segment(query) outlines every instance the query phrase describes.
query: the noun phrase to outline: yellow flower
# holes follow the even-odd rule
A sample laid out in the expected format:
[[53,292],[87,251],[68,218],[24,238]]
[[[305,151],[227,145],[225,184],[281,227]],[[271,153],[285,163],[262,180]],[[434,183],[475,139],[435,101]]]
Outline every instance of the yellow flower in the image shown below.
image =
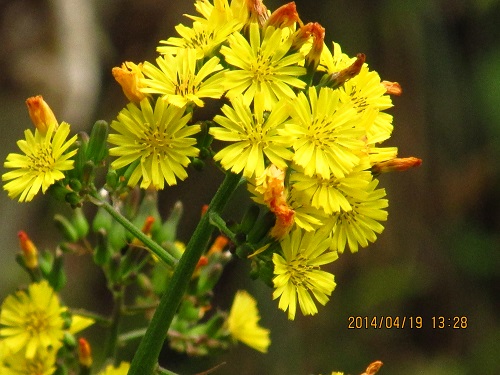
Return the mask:
[[356,60],[356,58],[352,58],[342,52],[341,47],[338,43],[332,42],[332,52],[325,44],[322,50],[320,62],[318,69],[319,70],[325,71],[329,74],[337,73],[347,68],[353,64]]
[[301,229],[295,229],[280,242],[282,254],[273,253],[274,272],[275,276],[273,280],[274,286],[273,299],[279,299],[279,308],[284,311],[288,310],[288,319],[294,320],[298,301],[302,314],[307,315],[315,315],[318,311],[312,296],[321,304],[325,305],[336,285],[333,274],[321,270],[319,266],[335,261],[338,257],[336,252],[328,251],[330,241],[323,230],[304,233]]
[[0,374],[8,374],[9,369],[8,368],[6,364],[7,359],[10,357],[10,352],[7,346],[6,345],[4,340],[0,339]]
[[192,27],[188,27],[182,24],[177,25],[175,28],[177,32],[181,37],[171,37],[166,40],[161,40],[160,43],[167,45],[157,47],[157,51],[162,54],[170,54],[175,55],[180,48],[194,48],[197,52],[197,59],[213,56],[214,52],[227,38],[231,34],[236,31],[240,31],[244,24],[244,21],[234,17],[227,0],[215,0],[213,5],[207,0],[203,1],[198,1],[194,4],[196,9],[203,17],[185,15],[194,21]]
[[204,107],[203,97],[214,98],[220,98],[224,92],[224,73],[220,72],[223,68],[219,63],[218,57],[213,57],[202,65],[201,69],[197,69],[197,53],[195,49],[189,48],[183,49],[179,48],[176,54],[166,54],[156,59],[157,67],[149,62],[145,62],[143,66],[143,72],[146,77],[142,82],[145,87],[140,90],[144,93],[159,94],[169,103],[179,107],[183,107],[192,103],[200,107]]
[[32,358],[27,358],[22,352],[18,352],[6,358],[5,363],[6,364],[5,371],[0,372],[3,375],[52,375],[56,370],[56,359],[57,352],[61,345],[56,347],[47,349],[43,348],[39,348],[36,353]]
[[112,74],[115,79],[120,85],[127,99],[134,103],[138,103],[147,96],[142,92],[140,90],[142,86],[142,80],[144,76],[142,72],[142,63],[138,64],[134,64],[133,62],[124,62],[121,67],[114,67],[112,70]]
[[58,347],[64,334],[64,321],[60,314],[66,311],[65,307],[61,306],[58,297],[45,279],[39,283],[30,284],[27,291],[18,291],[14,295],[10,295],[2,302],[0,317],[0,337],[4,340],[6,344],[15,354],[25,348],[25,355],[27,359],[33,359],[38,350],[53,347]]
[[364,199],[359,196],[355,197],[347,197],[352,209],[347,211],[341,209],[339,212],[335,212],[327,221],[325,225],[330,227],[333,235],[331,241],[330,248],[342,254],[347,243],[352,253],[358,251],[358,246],[367,247],[368,243],[376,241],[376,233],[381,233],[385,227],[379,222],[387,220],[387,214],[388,200],[383,198],[386,196],[385,189],[375,189],[379,181],[375,179],[370,182],[366,189],[367,196]]
[[266,353],[270,343],[269,335],[270,331],[258,325],[260,318],[256,305],[255,299],[245,291],[240,290],[236,293],[227,321],[229,331],[232,337],[261,352]]
[[372,178],[370,171],[362,171],[363,167],[357,167],[352,172],[341,178],[332,177],[327,180],[317,175],[309,176],[299,172],[290,174],[290,183],[294,190],[296,197],[305,203],[307,202],[315,208],[323,210],[326,215],[330,215],[341,210],[348,211],[352,209],[348,197],[354,197],[358,199],[364,199],[368,196],[366,190]]
[[140,103],[140,107],[132,103],[120,112],[116,120],[112,122],[111,127],[118,133],[109,135],[108,141],[115,146],[109,150],[110,155],[119,157],[111,163],[111,167],[117,169],[125,167],[139,160],[140,162],[133,172],[128,182],[129,186],[136,186],[142,177],[140,187],[146,189],[152,184],[157,189],[163,189],[165,180],[170,185],[175,185],[178,178],[183,181],[187,176],[185,169],[190,162],[189,157],[198,156],[199,150],[195,147],[196,139],[189,137],[201,131],[199,125],[186,125],[192,116],[185,113],[185,107],[178,107],[167,103],[159,97],[153,110],[148,99],[143,99]]
[[51,185],[57,181],[63,179],[65,176],[63,172],[73,169],[73,160],[69,160],[72,156],[76,154],[77,150],[66,152],[70,146],[74,143],[77,137],[75,136],[66,141],[70,131],[70,125],[64,122],[57,127],[57,124],[51,123],[45,135],[35,128],[35,135],[29,130],[25,130],[25,140],[18,140],[17,145],[24,154],[12,153],[8,155],[4,165],[5,168],[15,168],[15,170],[6,173],[2,175],[2,181],[11,181],[4,185],[4,189],[8,191],[9,197],[13,199],[19,196],[19,202],[31,201],[41,188],[44,194]]
[[121,362],[119,366],[117,367],[112,366],[114,365],[109,365],[102,371],[97,374],[100,375],[127,375],[130,365],[128,362]]
[[242,34],[234,33],[228,38],[229,46],[222,46],[220,51],[225,57],[226,62],[234,67],[225,74],[225,87],[229,90],[227,94],[231,99],[242,94],[245,105],[250,105],[256,93],[264,93],[264,110],[270,110],[280,99],[296,97],[292,88],[304,88],[306,84],[297,77],[305,75],[306,69],[296,64],[305,60],[301,53],[289,53],[292,42],[292,37],[282,41],[282,30],[271,27],[267,27],[262,38],[257,24],[253,22],[250,26],[250,42],[248,42]]
[[293,146],[295,152],[293,161],[304,169],[305,174],[311,176],[317,174],[328,180],[332,174],[339,179],[347,174],[358,164],[360,159],[358,155],[364,145],[361,139],[365,132],[364,126],[360,121],[360,117],[350,103],[341,103],[339,91],[324,87],[320,89],[319,96],[314,86],[308,90],[309,98],[302,91],[290,106],[292,120],[280,133],[296,137]]
[[283,101],[275,105],[269,116],[264,116],[264,94],[258,94],[255,99],[252,111],[244,102],[241,96],[231,99],[232,107],[224,104],[222,111],[225,116],[215,116],[214,121],[222,127],[211,127],[210,132],[217,140],[232,142],[229,146],[225,147],[214,156],[215,161],[220,161],[225,169],[237,173],[243,172],[244,177],[260,176],[264,173],[264,169],[269,162],[282,169],[286,168],[286,160],[290,160],[293,155],[289,148],[292,144],[290,136],[279,133],[288,117],[287,104]]
[[341,101],[351,103],[356,110],[360,113],[369,109],[376,109],[376,115],[374,119],[371,123],[366,135],[368,143],[382,142],[384,140],[389,138],[393,129],[392,116],[382,111],[392,107],[392,101],[390,96],[386,94],[386,88],[381,82],[380,77],[377,72],[368,70],[368,65],[364,64],[359,73],[354,77],[344,83],[339,89],[341,93]]

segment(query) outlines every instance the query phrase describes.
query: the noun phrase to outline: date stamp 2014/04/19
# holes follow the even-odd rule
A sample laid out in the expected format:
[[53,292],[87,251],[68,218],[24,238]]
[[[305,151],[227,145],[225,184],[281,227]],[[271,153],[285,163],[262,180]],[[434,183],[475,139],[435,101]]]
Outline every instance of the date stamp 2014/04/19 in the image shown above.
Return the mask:
[[349,316],[347,329],[402,329],[406,328],[415,329],[429,328],[436,329],[466,329],[468,326],[468,320],[467,316],[433,316],[428,318],[424,318],[420,316]]

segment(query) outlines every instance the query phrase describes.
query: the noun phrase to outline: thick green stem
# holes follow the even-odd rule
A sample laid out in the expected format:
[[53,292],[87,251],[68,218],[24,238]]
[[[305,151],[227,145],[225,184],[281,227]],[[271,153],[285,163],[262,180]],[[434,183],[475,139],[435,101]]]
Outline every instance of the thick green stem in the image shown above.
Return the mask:
[[167,288],[140,344],[131,364],[129,375],[151,375],[156,367],[159,354],[166,336],[169,327],[188,285],[197,263],[208,245],[213,228],[209,221],[210,212],[220,213],[228,202],[230,197],[237,187],[241,176],[228,172],[222,184],[213,198],[206,214],[202,217],[185,250],[175,270]]
[[106,201],[102,199],[96,194],[92,200],[95,204],[102,207],[118,222],[127,230],[132,234],[139,240],[159,258],[164,262],[171,267],[175,267],[178,261],[175,257],[170,254],[162,247],[145,234],[125,217],[115,210],[113,206]]

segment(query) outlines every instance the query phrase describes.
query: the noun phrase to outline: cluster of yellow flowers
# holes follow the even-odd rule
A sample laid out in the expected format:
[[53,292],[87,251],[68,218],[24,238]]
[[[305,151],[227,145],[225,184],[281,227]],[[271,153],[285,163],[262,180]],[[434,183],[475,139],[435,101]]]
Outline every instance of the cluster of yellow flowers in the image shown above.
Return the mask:
[[[384,228],[381,222],[386,220],[388,203],[384,189],[378,187],[377,175],[385,171],[402,170],[421,164],[417,158],[397,159],[397,147],[380,147],[390,136],[393,129],[392,116],[384,111],[392,107],[391,94],[400,95],[401,89],[397,83],[382,81],[377,73],[367,66],[363,53],[351,58],[343,53],[337,43],[325,44],[325,30],[317,23],[303,24],[292,1],[271,13],[260,0],[195,0],[196,15],[188,15],[192,26],[179,25],[175,28],[180,35],[160,42],[156,63],[125,63],[112,71],[130,102],[110,125],[114,132],[106,139],[112,146],[108,152],[114,159],[110,165],[113,170],[127,170],[128,186],[161,189],[187,177],[186,167],[196,158],[202,158],[198,136],[207,126],[209,135],[227,145],[211,155],[227,173],[243,174],[255,201],[266,206],[277,218],[269,236],[280,246],[265,246],[252,255],[272,248],[274,299],[279,299],[279,308],[288,312],[288,319],[295,319],[297,305],[305,316],[317,314],[316,301],[324,306],[336,285],[332,274],[320,268],[336,260],[347,246],[353,252],[375,241]],[[57,122],[49,112],[30,107],[30,113],[37,128],[34,135],[28,129],[18,145],[25,155],[9,154],[4,166],[16,169],[1,176],[8,182],[4,187],[12,198],[29,202],[40,189],[44,192],[73,167],[75,137],[68,140],[69,125]],[[209,99],[225,99],[221,112],[210,121],[193,123],[193,113]],[[257,326],[258,313],[254,307],[243,308],[254,318],[248,320],[259,338],[246,340],[260,351],[268,350],[268,332]],[[250,331],[235,328],[237,338],[244,342]],[[238,322],[232,316],[229,327],[238,327]],[[42,106],[43,100],[30,104]],[[247,297],[247,306],[255,306]]]
[[[352,58],[343,53],[336,42],[330,48],[324,43],[325,30],[317,23],[303,24],[292,2],[270,13],[261,1],[239,0],[196,0],[195,7],[200,15],[190,16],[192,26],[179,25],[176,29],[180,36],[161,41],[156,65],[148,62],[138,65],[128,62],[113,71],[128,98],[138,104],[130,104],[111,125],[118,134],[110,135],[110,143],[116,145],[109,153],[119,157],[111,165],[116,168],[124,167],[140,158],[129,182],[145,188],[153,184],[158,190],[188,176],[184,169],[199,152],[191,136],[201,131],[199,124],[187,125],[195,108],[204,105],[203,99],[226,97],[230,102],[221,107],[222,115],[215,116],[208,132],[216,139],[230,144],[213,155],[225,170],[242,174],[248,181],[257,202],[267,205],[276,216],[276,224],[270,234],[281,243],[281,250],[273,254],[275,298],[280,298],[279,307],[288,311],[288,317],[294,320],[297,301],[303,314],[312,315],[318,312],[312,296],[324,305],[335,286],[333,275],[320,270],[320,266],[334,261],[347,245],[354,252],[374,241],[383,228],[381,222],[386,220],[388,202],[374,175],[393,169],[406,169],[421,162],[416,158],[397,159],[397,148],[378,146],[390,137],[393,128],[391,116],[383,111],[393,106],[389,94],[400,94],[401,88],[397,83],[382,81],[377,73],[369,69],[362,54]],[[154,100],[152,94],[160,95]]]

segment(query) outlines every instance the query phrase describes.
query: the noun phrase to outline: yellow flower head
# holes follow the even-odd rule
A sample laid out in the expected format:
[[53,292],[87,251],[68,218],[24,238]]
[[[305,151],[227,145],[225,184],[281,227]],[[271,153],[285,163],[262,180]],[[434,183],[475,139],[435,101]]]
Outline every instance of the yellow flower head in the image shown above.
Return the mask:
[[119,157],[110,164],[112,168],[119,169],[127,166],[139,159],[139,163],[133,172],[128,182],[129,186],[136,186],[142,177],[140,187],[146,189],[152,184],[157,189],[163,189],[165,180],[170,185],[176,185],[177,179],[184,180],[187,176],[185,169],[190,162],[190,158],[198,155],[199,151],[195,146],[197,139],[190,137],[200,131],[200,125],[186,125],[192,116],[185,113],[185,107],[179,107],[169,104],[159,97],[153,109],[148,99],[142,99],[139,107],[132,103],[120,112],[116,120],[112,122],[111,126],[117,133],[109,135],[108,141],[117,147],[110,148],[109,154]]
[[0,336],[12,352],[16,353],[25,348],[25,355],[27,359],[33,359],[38,350],[43,349],[59,347],[60,341],[63,337],[64,333],[64,321],[60,314],[66,311],[65,307],[61,306],[58,297],[45,279],[39,283],[30,284],[27,291],[18,291],[13,295],[9,295],[2,303],[0,315]]
[[280,168],[286,169],[286,160],[291,160],[293,153],[288,149],[291,145],[290,137],[279,133],[288,117],[288,112],[286,103],[282,101],[274,106],[268,117],[264,116],[264,96],[260,94],[256,96],[252,111],[244,102],[243,98],[239,96],[231,100],[232,107],[224,104],[222,111],[225,116],[215,116],[214,121],[222,127],[211,127],[210,132],[217,140],[232,142],[232,144],[224,148],[215,155],[214,159],[220,162],[225,169],[237,173],[243,171],[243,175],[248,178],[262,175],[267,163],[270,162]]
[[332,236],[330,248],[341,253],[344,251],[346,245],[348,244],[351,252],[357,252],[359,245],[366,247],[371,242],[376,241],[376,233],[381,233],[384,228],[380,221],[387,221],[388,212],[385,210],[388,206],[388,200],[383,198],[386,196],[385,189],[376,189],[379,180],[373,179],[366,188],[366,196],[363,198],[359,195],[355,197],[347,197],[351,206],[351,210],[341,210],[332,214],[325,225],[332,228]]
[[238,291],[235,296],[227,321],[228,329],[232,337],[261,352],[266,353],[270,343],[269,335],[270,331],[258,325],[260,318],[257,308],[255,299],[245,291]]
[[176,106],[181,107],[194,103],[197,107],[204,107],[204,102],[200,99],[204,97],[213,98],[220,98],[224,92],[224,88],[223,84],[224,76],[223,72],[219,72],[224,68],[219,63],[219,59],[215,56],[203,64],[201,68],[197,70],[197,53],[196,49],[190,48],[179,48],[176,54],[166,54],[156,59],[157,67],[146,61],[143,66],[143,73],[147,78],[142,81],[144,88],[140,89],[143,93],[160,94],[165,101]]
[[[51,375],[57,370],[56,366],[57,352],[61,345],[56,347],[47,349],[43,348],[39,348],[36,353],[32,358],[27,358],[22,351],[9,356],[5,360],[5,372],[0,372],[3,375]],[[2,369],[1,364],[0,369]]]
[[73,169],[73,165],[74,161],[69,159],[76,154],[77,150],[66,152],[75,141],[77,137],[75,136],[66,141],[70,131],[70,125],[64,122],[58,126],[54,122],[49,126],[45,134],[36,129],[34,134],[29,130],[25,130],[25,140],[18,140],[17,145],[24,154],[9,153],[3,167],[16,169],[2,175],[2,181],[11,181],[4,185],[4,189],[8,191],[9,197],[13,199],[19,196],[19,202],[31,201],[41,188],[44,194],[49,187],[59,180],[63,179],[65,176],[63,172]]
[[337,252],[327,251],[330,243],[324,231],[313,231],[304,233],[301,229],[295,229],[280,242],[282,254],[277,253],[273,254],[274,272],[275,276],[273,280],[274,286],[273,299],[279,299],[279,308],[284,311],[288,310],[288,319],[293,320],[296,314],[297,300],[302,313],[306,315],[315,315],[318,311],[312,296],[321,304],[325,305],[336,285],[333,274],[321,270],[319,266],[332,262],[338,258]]
[[297,65],[305,59],[301,53],[289,53],[292,43],[292,37],[282,41],[282,30],[267,26],[261,38],[261,32],[257,23],[251,23],[250,28],[250,41],[247,41],[243,35],[235,33],[228,38],[229,46],[222,46],[220,51],[227,63],[234,67],[225,74],[225,86],[228,91],[227,95],[232,99],[236,96],[243,95],[244,102],[248,107],[257,93],[264,93],[264,110],[270,110],[281,99],[294,97],[295,95],[292,88],[304,88],[306,84],[298,78],[306,73],[305,68]]
[[368,171],[363,170],[362,165],[342,178],[330,177],[329,179],[325,179],[318,175],[308,176],[300,172],[292,173],[290,177],[290,183],[294,190],[294,196],[301,201],[315,208],[323,210],[326,215],[330,215],[335,212],[344,211],[349,211],[353,208],[349,202],[349,197],[354,197],[358,199],[366,199],[368,194],[366,191],[372,179],[372,174]]
[[305,174],[311,176],[317,174],[326,179],[333,175],[340,178],[347,174],[360,162],[357,155],[364,145],[361,137],[365,134],[365,130],[358,114],[351,103],[341,103],[339,91],[324,87],[320,89],[319,96],[314,86],[308,90],[309,98],[302,91],[296,99],[292,101],[291,110],[292,121],[281,133],[291,135],[296,138],[293,147],[295,151],[293,161],[304,169]]
[[215,0],[214,5],[208,0],[195,2],[195,9],[204,17],[185,15],[194,21],[192,27],[188,27],[182,24],[177,25],[175,28],[180,37],[171,37],[166,40],[161,40],[160,43],[166,45],[157,47],[157,51],[162,54],[170,54],[174,55],[178,52],[179,48],[191,48],[197,50],[196,58],[200,59],[213,56],[214,52],[222,43],[226,41],[227,37],[234,32],[240,31],[246,21],[234,16],[230,6],[226,0]]
[[119,366],[117,367],[112,366],[114,365],[109,365],[102,371],[97,374],[100,375],[127,375],[130,365],[128,362],[121,362]]
[[138,103],[147,96],[139,90],[142,86],[142,80],[144,76],[142,72],[142,63],[138,64],[134,64],[133,62],[124,62],[121,67],[113,67],[112,72],[113,76],[120,85],[127,99],[134,103]]

